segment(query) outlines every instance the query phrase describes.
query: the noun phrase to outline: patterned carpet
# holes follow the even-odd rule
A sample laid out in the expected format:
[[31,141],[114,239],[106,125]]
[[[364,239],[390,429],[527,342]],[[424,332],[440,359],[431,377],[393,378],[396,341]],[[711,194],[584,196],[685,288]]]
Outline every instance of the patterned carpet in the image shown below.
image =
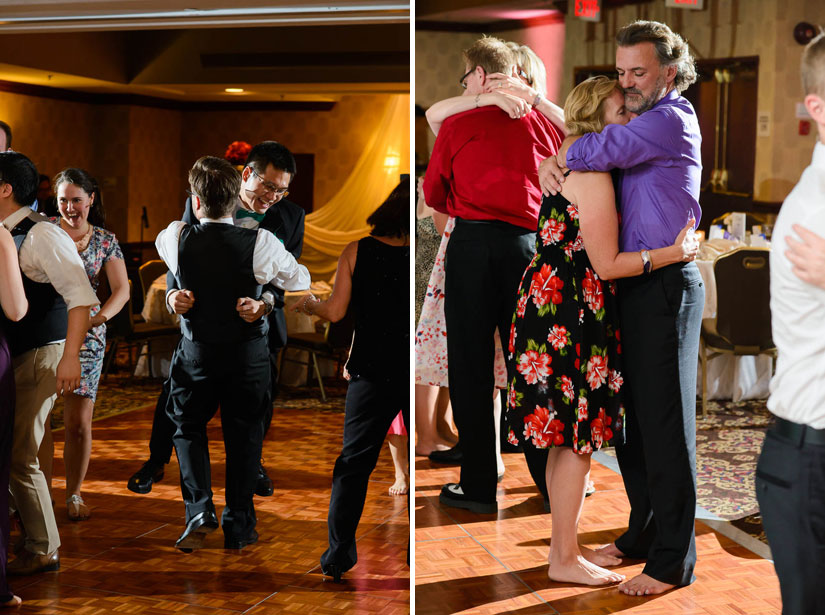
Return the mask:
[[[162,388],[162,379],[132,376],[126,370],[114,371],[101,381],[94,410],[94,420],[149,407],[154,407]],[[275,403],[276,408],[307,409],[329,410],[343,412],[346,390],[346,382],[338,379],[325,379],[324,385],[327,396],[327,402],[320,401],[320,393],[317,386],[294,387],[282,387]],[[59,397],[52,415],[52,428],[57,429],[63,426],[63,400]]]
[[[701,399],[697,404],[697,483],[698,505],[763,542],[767,543],[761,522],[754,484],[756,464],[766,431],[773,423],[773,417],[767,409],[765,400],[754,400],[738,402],[722,401],[708,401],[708,419],[701,418]],[[607,449],[606,453],[615,455],[614,451]]]

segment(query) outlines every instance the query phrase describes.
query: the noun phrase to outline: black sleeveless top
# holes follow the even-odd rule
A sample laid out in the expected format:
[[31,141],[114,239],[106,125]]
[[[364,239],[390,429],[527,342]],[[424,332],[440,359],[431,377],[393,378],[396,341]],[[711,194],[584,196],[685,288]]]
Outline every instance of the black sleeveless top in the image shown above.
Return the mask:
[[372,237],[365,237],[358,242],[356,263],[352,278],[352,293],[350,305],[355,323],[354,337],[347,369],[352,376],[362,377],[368,380],[393,381],[408,383],[410,376],[410,246],[390,246]]

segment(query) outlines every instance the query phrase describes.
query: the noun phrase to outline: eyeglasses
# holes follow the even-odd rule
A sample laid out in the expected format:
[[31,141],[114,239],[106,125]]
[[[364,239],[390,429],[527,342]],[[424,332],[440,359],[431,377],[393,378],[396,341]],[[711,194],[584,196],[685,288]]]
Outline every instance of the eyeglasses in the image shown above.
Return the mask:
[[466,73],[460,78],[459,82],[462,88],[467,89],[467,86],[466,79],[475,71],[476,67],[473,67]]
[[518,67],[518,76],[526,82],[529,86],[533,86],[533,81],[522,67]]
[[288,195],[289,192],[287,188],[280,188],[273,183],[265,180],[250,166],[249,167],[252,173],[257,177],[259,181],[262,185],[265,191],[265,194],[270,193],[274,194],[276,198],[282,198]]

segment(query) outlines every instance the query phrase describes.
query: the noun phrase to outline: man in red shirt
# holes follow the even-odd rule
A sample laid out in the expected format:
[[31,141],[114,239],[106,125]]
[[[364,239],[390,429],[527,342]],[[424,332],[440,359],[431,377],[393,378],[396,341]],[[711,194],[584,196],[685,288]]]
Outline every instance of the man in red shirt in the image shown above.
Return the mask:
[[[461,441],[462,455],[460,482],[445,485],[440,494],[440,503],[481,513],[496,513],[496,470],[493,402],[490,393],[494,386],[494,333],[497,327],[503,344],[507,343],[521,278],[535,252],[535,238],[542,195],[537,172],[539,161],[557,152],[562,139],[560,131],[536,110],[515,121],[499,108],[487,105],[446,118],[438,134],[424,182],[425,201],[436,210],[457,218],[446,252],[445,309],[450,397]],[[466,71],[460,82],[470,96],[478,97],[484,90],[488,73],[510,74],[516,59],[502,40],[485,36],[464,52]],[[530,463],[539,465],[538,476],[544,476],[544,462]]]

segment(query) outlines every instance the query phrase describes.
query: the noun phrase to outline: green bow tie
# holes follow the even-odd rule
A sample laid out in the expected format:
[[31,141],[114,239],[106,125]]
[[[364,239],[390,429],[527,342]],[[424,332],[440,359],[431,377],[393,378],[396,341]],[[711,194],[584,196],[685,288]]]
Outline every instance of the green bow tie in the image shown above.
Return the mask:
[[235,215],[237,219],[247,217],[255,219],[259,223],[264,219],[265,215],[240,208],[237,211]]

